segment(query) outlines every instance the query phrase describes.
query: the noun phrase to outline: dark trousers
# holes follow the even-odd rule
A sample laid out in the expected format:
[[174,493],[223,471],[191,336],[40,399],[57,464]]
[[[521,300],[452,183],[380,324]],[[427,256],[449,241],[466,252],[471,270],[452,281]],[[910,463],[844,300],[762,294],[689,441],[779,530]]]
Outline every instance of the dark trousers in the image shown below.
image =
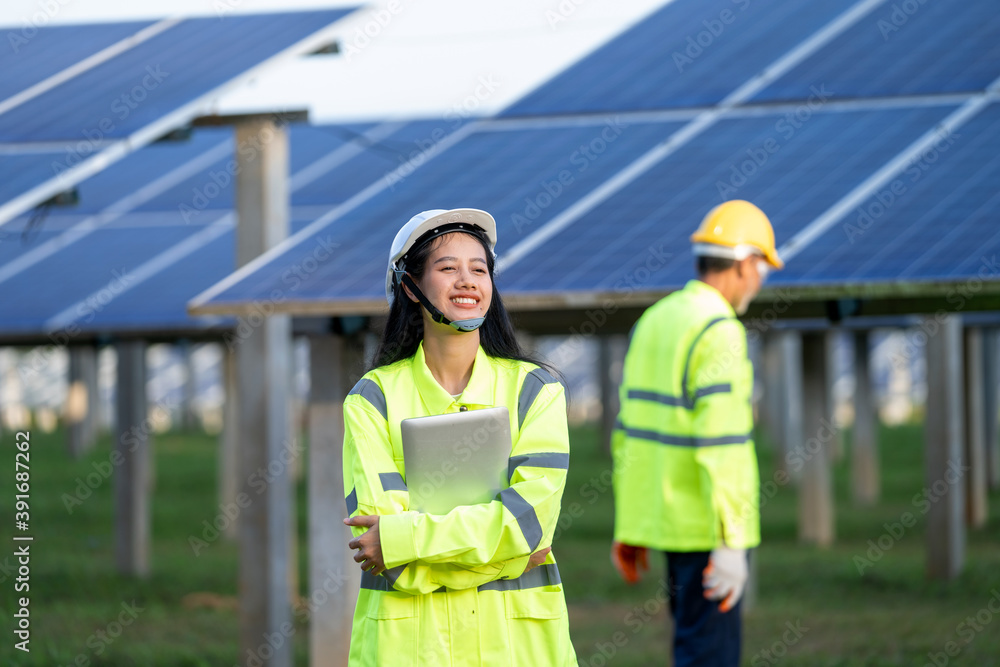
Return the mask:
[[703,572],[709,561],[710,552],[666,552],[667,563],[669,604],[674,623],[674,636],[673,643],[674,667],[739,667],[741,647],[741,601],[725,614],[719,611],[719,601],[704,599]]

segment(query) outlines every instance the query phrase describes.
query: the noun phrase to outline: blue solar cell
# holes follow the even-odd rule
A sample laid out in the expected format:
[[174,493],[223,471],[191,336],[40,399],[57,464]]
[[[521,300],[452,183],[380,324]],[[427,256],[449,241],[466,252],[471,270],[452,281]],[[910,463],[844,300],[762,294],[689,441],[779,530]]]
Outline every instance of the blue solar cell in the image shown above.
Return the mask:
[[756,96],[757,101],[803,99],[812,95],[810,87],[822,85],[835,97],[841,98],[962,92],[983,90],[1000,75],[1000,17],[995,0],[954,1],[882,4],[855,25]]
[[854,4],[848,0],[791,3],[777,0],[678,0],[670,3],[507,109],[504,115],[515,116],[560,113],[625,111],[708,105],[716,103]]
[[101,24],[34,27],[30,25],[4,29],[6,47],[0,50],[0,71],[4,72],[0,80],[0,102],[112,45],[152,24],[148,21]]
[[566,208],[670,134],[677,123],[639,123],[619,126],[612,120],[607,123],[556,128],[505,130],[498,129],[476,132],[373,199],[307,239],[218,296],[217,301],[235,301],[287,285],[295,279],[288,272],[304,265],[328,244],[338,244],[337,253],[295,284],[295,298],[301,300],[329,298],[379,298],[383,293],[385,259],[391,239],[402,224],[414,214],[424,209],[472,206],[490,211],[498,221],[499,250],[510,247],[542,223]]
[[46,152],[25,152],[12,154],[0,153],[0,204],[7,202],[37,186],[47,181],[53,177],[52,162],[60,157],[60,153]]
[[1000,106],[994,104],[952,134],[945,136],[911,163],[900,174],[809,245],[789,263],[788,270],[774,276],[778,284],[815,284],[900,281],[928,281],[982,277],[1000,281],[1000,265],[996,264],[1000,246],[1000,188]]
[[0,142],[69,140],[73,141],[123,138],[204,95],[352,11],[347,9],[264,15],[232,15],[220,20],[216,18],[188,19],[113,59],[0,116]]
[[784,115],[725,120],[701,135],[532,252],[506,271],[502,284],[508,291],[522,292],[658,290],[681,285],[694,274],[688,238],[709,208],[727,199],[744,198],[755,202],[772,218],[779,246],[944,117],[952,107],[868,112],[818,113],[795,129]]

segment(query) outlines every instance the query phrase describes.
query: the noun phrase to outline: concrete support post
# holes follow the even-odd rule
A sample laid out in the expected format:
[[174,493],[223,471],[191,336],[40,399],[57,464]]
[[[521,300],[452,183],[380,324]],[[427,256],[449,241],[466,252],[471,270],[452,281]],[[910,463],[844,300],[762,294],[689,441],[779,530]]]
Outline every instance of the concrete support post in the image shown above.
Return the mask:
[[828,418],[827,387],[827,350],[828,338],[825,333],[809,332],[802,334],[802,424],[805,437],[791,465],[793,471],[798,465],[802,468],[799,496],[799,537],[801,541],[825,547],[832,545],[834,538],[834,510],[830,458],[828,450],[838,433]]
[[122,341],[116,345],[118,361],[117,374],[117,438],[111,462],[114,466],[115,538],[115,557],[117,570],[123,574],[144,577],[149,574],[150,564],[152,467],[151,462],[152,443],[147,418],[147,391],[146,341]]
[[343,400],[357,379],[352,371],[364,354],[363,337],[316,336],[310,338],[309,462],[308,466],[309,522],[309,584],[311,595],[315,600],[310,622],[310,667],[346,667],[354,609],[360,584],[361,572],[346,544],[352,539],[351,531],[339,520],[347,515],[345,500],[347,494],[343,484]]
[[[240,461],[239,489],[254,501],[242,511],[239,520],[240,659],[265,667],[292,667],[292,628],[288,569],[292,566],[290,542],[294,535],[294,517],[290,478],[292,453],[288,436],[288,386],[291,345],[291,318],[281,315],[246,323],[252,330],[234,340],[236,347]],[[288,236],[288,139],[286,130],[262,116],[239,123],[236,128],[238,170],[236,188],[237,220],[237,264],[242,266]],[[262,470],[267,472],[263,487],[255,481],[262,478]],[[249,145],[256,150],[242,150]]]
[[964,333],[965,395],[965,406],[966,412],[964,450],[964,463],[967,468],[965,490],[966,520],[969,526],[977,528],[986,526],[988,515],[988,484],[986,464],[985,415],[983,359],[983,331],[979,328],[967,328]]
[[612,338],[607,335],[596,336],[599,350],[597,371],[599,379],[602,414],[601,418],[602,434],[602,449],[609,454],[611,439],[619,409],[619,400],[618,393],[619,383],[614,376],[615,362],[612,347]]
[[[239,413],[236,351],[227,343],[222,352],[222,381],[224,390],[223,407],[223,424],[219,439],[218,484],[219,505],[228,506],[235,503],[239,489]],[[228,540],[236,540],[238,532],[238,521],[230,521],[222,533],[223,537]]]
[[983,351],[984,356],[983,367],[985,389],[984,393],[985,415],[986,470],[989,487],[992,491],[1000,490],[1000,330],[992,328],[984,330]]
[[778,461],[777,470],[786,471],[795,482],[799,482],[802,474],[802,467],[788,466],[789,460],[802,455],[800,451],[804,443],[803,402],[803,369],[802,334],[797,331],[786,331],[781,333],[780,342],[781,374],[783,409],[781,424],[781,439],[784,445],[784,450]]
[[925,498],[929,505],[927,516],[928,577],[935,579],[953,579],[959,575],[963,567],[965,543],[964,506],[964,476],[962,471],[963,449],[963,424],[965,417],[963,406],[962,339],[961,316],[949,315],[942,320],[929,316],[921,330],[928,332],[926,349],[927,369],[927,388],[925,431]]
[[870,373],[870,346],[869,331],[860,330],[854,333],[854,370],[855,378],[854,403],[854,425],[852,431],[851,469],[852,477],[852,494],[855,504],[868,507],[878,502],[880,495],[880,472],[878,442],[878,414],[876,400],[873,394]]
[[64,414],[67,431],[67,445],[70,454],[74,459],[78,459],[94,448],[97,436],[98,414],[98,386],[97,361],[96,348],[89,346],[70,346],[69,351],[69,384]]

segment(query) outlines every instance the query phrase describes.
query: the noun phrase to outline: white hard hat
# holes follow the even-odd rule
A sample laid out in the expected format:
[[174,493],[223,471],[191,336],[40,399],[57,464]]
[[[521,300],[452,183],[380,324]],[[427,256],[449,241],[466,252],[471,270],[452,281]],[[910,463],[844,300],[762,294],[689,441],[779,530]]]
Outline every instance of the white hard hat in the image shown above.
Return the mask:
[[405,257],[417,240],[429,232],[440,230],[442,234],[454,231],[463,231],[462,224],[477,226],[484,231],[488,240],[489,249],[494,258],[497,236],[495,219],[488,213],[478,209],[463,208],[450,210],[438,209],[424,211],[412,217],[397,233],[392,243],[387,269],[385,287],[387,300],[391,305],[393,301],[393,285],[396,270],[402,270],[405,263]]

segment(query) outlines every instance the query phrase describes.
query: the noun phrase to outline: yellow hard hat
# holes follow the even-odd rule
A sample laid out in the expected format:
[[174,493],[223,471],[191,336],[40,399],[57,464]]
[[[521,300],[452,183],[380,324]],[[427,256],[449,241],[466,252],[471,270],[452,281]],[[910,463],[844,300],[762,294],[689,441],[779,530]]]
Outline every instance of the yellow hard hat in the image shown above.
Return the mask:
[[769,264],[778,269],[782,269],[784,264],[777,254],[773,229],[767,216],[755,204],[742,200],[731,200],[718,205],[709,212],[702,221],[698,229],[690,238],[694,246],[695,255],[713,256],[741,260],[748,256],[754,249],[760,252]]

